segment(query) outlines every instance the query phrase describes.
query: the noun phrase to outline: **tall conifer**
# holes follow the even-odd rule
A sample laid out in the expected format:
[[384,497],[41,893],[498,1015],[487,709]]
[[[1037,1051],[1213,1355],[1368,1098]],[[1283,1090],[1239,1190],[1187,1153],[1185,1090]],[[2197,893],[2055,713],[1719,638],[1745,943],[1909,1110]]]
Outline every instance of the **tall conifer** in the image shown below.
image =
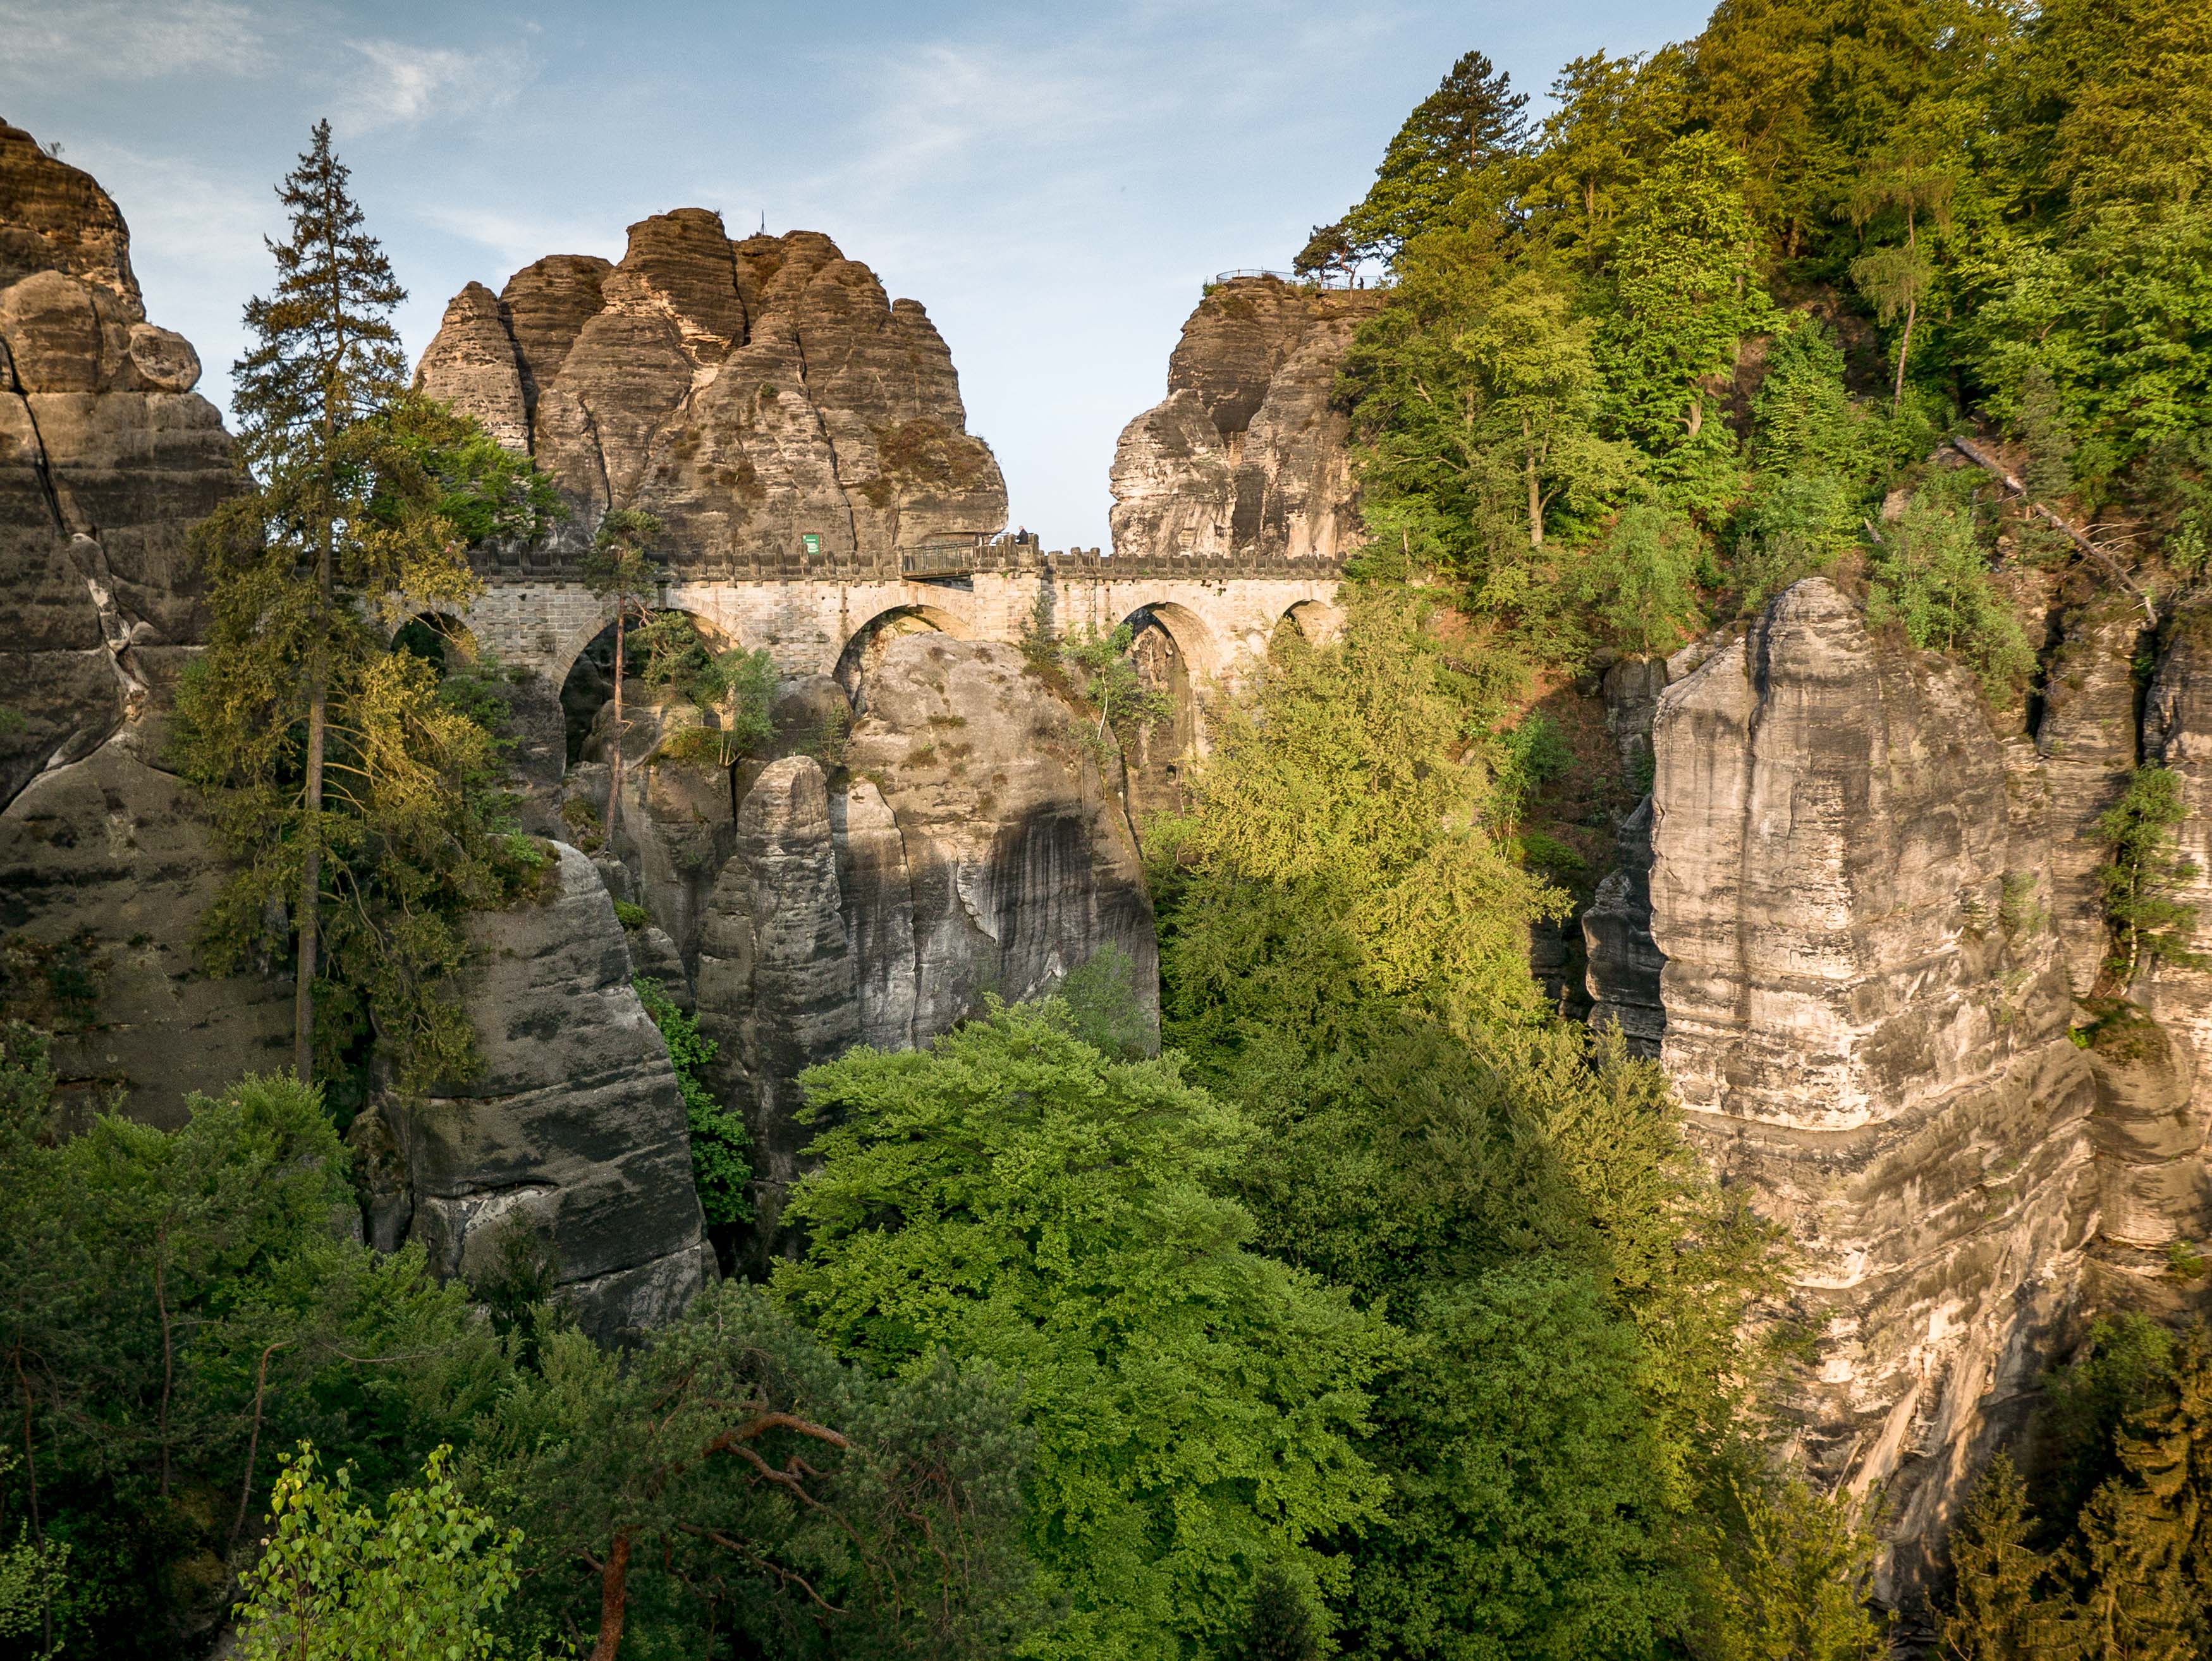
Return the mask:
[[460,957],[455,912],[497,897],[520,847],[495,837],[496,746],[486,729],[440,694],[438,675],[424,661],[389,650],[392,630],[414,610],[464,608],[477,589],[457,519],[486,534],[532,535],[556,505],[543,477],[453,411],[409,391],[392,312],[404,295],[355,201],[324,121],[277,193],[290,215],[288,237],[269,244],[279,281],[244,311],[256,343],[234,367],[240,456],[250,487],[191,533],[207,586],[208,650],[179,688],[178,758],[185,776],[206,792],[228,844],[246,862],[205,919],[211,968],[240,967],[285,912],[296,937],[295,1068],[303,1081],[374,1026],[410,1088],[466,1067],[471,1046],[466,1020],[432,989]]
[[297,935],[295,1071],[303,1081],[312,1076],[314,986],[317,973],[324,770],[332,625],[337,601],[336,545],[343,512],[339,439],[362,415],[395,397],[403,386],[406,364],[390,314],[406,296],[347,188],[349,171],[334,156],[327,118],[313,127],[311,147],[276,192],[291,216],[289,238],[267,243],[280,278],[273,295],[249,300],[244,318],[258,343],[234,367],[234,403],[245,458],[256,475],[270,511],[312,561],[313,588],[301,595],[299,634],[306,657],[307,726]]

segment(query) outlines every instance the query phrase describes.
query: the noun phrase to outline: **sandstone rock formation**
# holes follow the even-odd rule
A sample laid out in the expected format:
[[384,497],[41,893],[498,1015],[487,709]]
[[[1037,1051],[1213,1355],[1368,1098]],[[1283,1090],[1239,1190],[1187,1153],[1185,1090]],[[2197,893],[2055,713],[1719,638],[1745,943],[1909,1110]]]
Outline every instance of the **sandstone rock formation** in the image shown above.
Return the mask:
[[199,628],[184,534],[238,487],[228,442],[214,408],[191,391],[200,367],[189,343],[145,322],[122,215],[94,179],[45,153],[28,133],[0,124],[0,1003],[52,1029],[64,1097],[88,1112],[123,1091],[135,1112],[160,1125],[181,1123],[189,1092],[220,1090],[246,1070],[281,1065],[288,1048],[289,988],[256,975],[209,979],[193,952],[199,914],[224,877],[221,858],[163,760],[158,703]]
[[[204,973],[194,946],[201,917],[228,870],[178,779],[161,767],[159,721],[131,722],[86,758],[42,772],[0,815],[0,991],[9,1012],[32,1020],[54,1034],[52,1058],[65,1101],[80,1115],[101,1110],[120,1091],[134,1116],[171,1129],[183,1123],[190,1092],[218,1093],[246,1071],[282,1071],[290,1064],[291,983],[252,973],[216,979]],[[286,946],[280,930],[270,953],[281,970]]]
[[1322,291],[1261,276],[1213,286],[1188,321],[1170,361],[1168,398],[1129,423],[1120,437],[1112,470],[1111,536],[1117,557],[1255,555],[1337,558],[1358,541],[1344,415],[1332,397],[1344,353],[1358,324],[1380,300],[1374,291]]
[[[630,983],[631,960],[608,894],[588,858],[564,846],[534,898],[469,919],[470,955],[457,990],[475,1026],[482,1071],[466,1082],[437,1088],[420,1105],[381,1106],[405,1169],[411,1216],[404,1237],[422,1242],[439,1270],[478,1281],[500,1270],[509,1230],[550,1248],[556,1298],[601,1337],[672,1318],[713,1272],[692,1182],[685,1110],[665,1046]],[[386,1248],[401,1238],[396,1206],[381,1226]]]
[[1663,1061],[1698,1138],[1791,1229],[1800,1256],[1792,1276],[1808,1314],[1826,1320],[1818,1362],[1798,1379],[1800,1445],[1816,1470],[1887,1495],[1892,1586],[1913,1586],[1978,1465],[2011,1429],[2074,1311],[2083,1253],[2097,1222],[2088,1128],[2095,1094],[2086,1060],[2065,1034],[2071,1006],[2054,941],[2008,905],[2044,868],[2039,825],[2010,810],[2007,752],[1966,674],[1943,660],[1871,640],[1855,605],[1822,579],[1806,579],[1779,596],[1748,634],[1663,693],[1656,720],[1650,897],[1664,1008]]
[[1006,488],[988,446],[969,433],[949,351],[918,302],[888,300],[872,273],[817,232],[729,239],[716,214],[684,208],[638,222],[619,264],[558,255],[517,272],[498,296],[473,283],[455,298],[417,370],[422,387],[475,415],[506,445],[533,453],[579,513],[552,549],[508,551],[519,563],[572,556],[608,506],[644,508],[664,520],[672,573],[684,580],[800,570],[805,534],[818,537],[820,569],[896,573],[898,550],[933,539],[996,531],[1006,521]]
[[176,665],[177,650],[195,640],[198,623],[184,546],[185,530],[237,488],[228,442],[214,407],[191,391],[200,365],[183,338],[148,324],[129,261],[127,229],[117,208],[90,177],[46,154],[28,134],[0,124],[0,807],[42,769],[89,755]]
[[[201,635],[185,533],[240,486],[228,441],[215,408],[191,391],[200,365],[187,342],[145,322],[121,215],[95,182],[0,124],[0,1009],[48,1028],[65,1102],[81,1115],[121,1096],[132,1114],[165,1126],[182,1122],[191,1091],[219,1092],[247,1070],[283,1070],[290,1058],[291,999],[286,922],[274,918],[263,972],[210,979],[194,951],[202,914],[228,872],[190,794],[163,763],[166,691]],[[684,1112],[665,1049],[631,987],[623,938],[591,864],[571,850],[540,907],[473,918],[474,953],[459,990],[479,1029],[487,1067],[473,1083],[395,1128],[380,1111],[360,1122],[372,1235],[389,1247],[414,1230],[445,1270],[477,1274],[505,1217],[524,1219],[550,1239],[566,1300],[602,1332],[667,1317],[700,1282],[703,1258]],[[520,782],[544,791],[560,778],[559,710],[544,688],[500,687],[523,736],[512,761]]]
[[1070,712],[1025,670],[1016,650],[924,633],[895,639],[868,673],[865,715],[853,726],[834,780],[805,755],[776,760],[752,783],[736,817],[736,851],[714,884],[699,947],[696,992],[702,1030],[720,1045],[715,1087],[745,1111],[755,1137],[763,1246],[811,1130],[793,1121],[797,1073],[860,1040],[885,1049],[917,1047],[980,1008],[987,993],[1013,1001],[1049,991],[1062,976],[1109,946],[1128,956],[1148,999],[1156,996],[1156,946],[1152,911],[1128,824],[1070,726]]

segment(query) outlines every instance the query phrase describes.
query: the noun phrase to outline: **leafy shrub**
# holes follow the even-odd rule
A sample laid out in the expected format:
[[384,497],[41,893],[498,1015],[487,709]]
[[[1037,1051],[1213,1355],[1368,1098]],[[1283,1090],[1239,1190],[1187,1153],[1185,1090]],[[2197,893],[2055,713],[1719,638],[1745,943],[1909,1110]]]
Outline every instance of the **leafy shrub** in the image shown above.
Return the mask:
[[1696,630],[1703,616],[1697,590],[1704,562],[1703,545],[1696,527],[1686,515],[1657,503],[1638,503],[1622,510],[1606,536],[1589,553],[1575,575],[1581,598],[1620,650],[1643,656],[1668,652]]
[[1889,528],[1874,557],[1868,616],[1874,624],[1897,621],[1915,646],[1945,652],[1972,669],[1992,700],[2016,694],[2035,666],[2035,655],[2021,625],[1993,585],[1972,518],[1922,493],[1908,502],[1900,518]]
[[2120,800],[2095,821],[2110,858],[2097,871],[2104,910],[2113,947],[2106,971],[2116,986],[2126,987],[2146,957],[2184,967],[2203,967],[2207,959],[2191,949],[2197,910],[2172,897],[2197,872],[2194,864],[2181,857],[2173,843],[2173,832],[2187,815],[2178,775],[2160,767],[2148,764],[2136,769]]
[[710,1226],[748,1222],[752,1215],[748,1191],[753,1175],[750,1160],[750,1138],[741,1115],[719,1103],[704,1082],[704,1071],[719,1056],[718,1042],[700,1034],[696,1017],[683,1013],[659,983],[641,975],[632,981],[647,1012],[664,1038],[685,1106],[696,1186],[704,1216]]

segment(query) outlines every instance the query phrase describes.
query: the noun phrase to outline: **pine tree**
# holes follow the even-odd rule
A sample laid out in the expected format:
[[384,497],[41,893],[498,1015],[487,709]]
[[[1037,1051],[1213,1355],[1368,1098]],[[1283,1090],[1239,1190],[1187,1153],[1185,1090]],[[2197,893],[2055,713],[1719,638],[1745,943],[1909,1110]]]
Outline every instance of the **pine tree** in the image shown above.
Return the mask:
[[242,458],[260,480],[269,505],[303,543],[313,563],[314,587],[298,621],[307,653],[307,723],[295,1009],[295,1072],[303,1082],[312,1076],[324,780],[331,645],[327,639],[336,604],[336,546],[340,512],[340,437],[362,414],[398,394],[406,366],[390,313],[406,296],[346,188],[349,172],[335,158],[326,118],[313,129],[311,149],[277,191],[292,219],[289,240],[267,244],[281,274],[275,295],[249,300],[244,319],[259,342],[234,367],[234,409],[240,421]]
[[1315,1661],[1319,1652],[1306,1603],[1281,1568],[1271,1565],[1257,1579],[1240,1629],[1223,1650],[1224,1661]]
[[207,588],[208,651],[179,686],[176,754],[185,777],[204,792],[228,846],[246,862],[204,920],[210,969],[228,973],[254,959],[284,910],[296,937],[295,1070],[303,1081],[335,1062],[372,1023],[388,1043],[408,1088],[466,1064],[471,1041],[465,1016],[430,989],[459,959],[453,908],[498,898],[520,847],[493,839],[496,749],[489,732],[440,695],[435,670],[387,646],[391,632],[413,609],[464,606],[477,590],[456,516],[487,534],[533,535],[555,507],[550,485],[465,418],[409,391],[392,312],[404,295],[356,203],[325,121],[277,193],[291,215],[288,239],[268,245],[279,270],[276,289],[245,307],[256,344],[234,367],[234,402],[249,488],[191,533]]
[[1411,112],[1388,148],[1373,185],[1338,227],[1362,257],[1380,254],[1395,261],[1407,241],[1443,222],[1446,211],[1463,188],[1488,168],[1519,153],[1527,138],[1526,94],[1513,92],[1509,76],[1478,51],[1461,56],[1437,89]]
[[1952,1609],[1938,1617],[1938,1654],[1947,1661],[2030,1661],[2050,1653],[2054,1642],[2053,1605],[2037,1596],[2046,1569],[2045,1559],[2027,1544],[2037,1524],[2027,1510],[2027,1488],[2008,1455],[2000,1453],[1978,1483],[1950,1548],[1957,1581]]

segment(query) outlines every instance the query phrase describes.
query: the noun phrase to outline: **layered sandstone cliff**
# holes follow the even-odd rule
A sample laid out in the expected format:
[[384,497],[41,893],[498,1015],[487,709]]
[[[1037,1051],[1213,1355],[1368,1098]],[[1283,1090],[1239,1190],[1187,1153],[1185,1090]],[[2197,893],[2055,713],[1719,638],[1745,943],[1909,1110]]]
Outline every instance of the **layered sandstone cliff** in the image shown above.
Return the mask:
[[717,214],[684,208],[632,225],[622,261],[553,255],[517,272],[497,294],[473,282],[453,299],[416,372],[421,387],[477,416],[506,446],[534,455],[575,510],[574,520],[545,548],[507,550],[509,562],[526,571],[572,556],[610,506],[651,511],[663,520],[670,571],[680,581],[799,572],[896,573],[898,549],[1000,530],[1007,511],[1004,482],[988,446],[969,432],[950,352],[918,302],[889,299],[873,274],[817,232],[730,239]]
[[1349,464],[1346,420],[1334,395],[1343,358],[1357,325],[1380,301],[1375,291],[1328,291],[1260,276],[1213,285],[1188,319],[1170,361],[1167,398],[1129,423],[1120,436],[1112,468],[1111,538],[1118,557],[1174,555],[1340,558],[1359,537]]
[[[122,1099],[131,1113],[167,1126],[182,1122],[191,1092],[218,1093],[247,1070],[283,1071],[292,1048],[288,923],[274,916],[258,973],[210,978],[195,950],[203,913],[229,872],[191,795],[164,757],[167,690],[202,635],[186,533],[241,485],[217,410],[192,391],[200,367],[187,342],[145,321],[122,214],[94,179],[46,154],[27,133],[0,124],[0,1010],[48,1028],[64,1103],[80,1114]],[[600,1332],[665,1317],[698,1282],[704,1263],[682,1103],[665,1048],[631,986],[623,934],[588,863],[569,853],[534,904],[471,918],[471,954],[456,989],[477,1028],[483,1072],[412,1112],[374,1112],[356,1125],[369,1191],[365,1224],[382,1246],[421,1239],[444,1270],[476,1276],[506,1220],[533,1228],[565,1300]],[[549,762],[542,743],[518,753],[517,769],[542,781]]]
[[2118,797],[2140,756],[2180,776],[2203,943],[2212,944],[2212,737],[2204,626],[2186,621],[2169,633],[2140,711],[2136,673],[2148,647],[2139,609],[2092,601],[2066,614],[2030,737],[1990,711],[1955,664],[1870,633],[1856,603],[1814,579],[1781,594],[1743,636],[1646,670],[1663,687],[1650,719],[1655,788],[1622,832],[1623,860],[1585,918],[1595,1013],[1659,1054],[1699,1140],[1795,1240],[1797,1312],[1819,1329],[1816,1358],[1793,1379],[1797,1448],[1824,1476],[1884,1496],[1885,1591],[1905,1598],[1926,1585],[1941,1539],[1985,1458],[2021,1424],[2039,1376],[2098,1312],[2126,1306],[2178,1314],[2202,1298],[2173,1253],[2212,1230],[2201,1058],[2212,1022],[2212,973],[2191,965],[2147,964],[2129,988],[2104,984],[2109,947],[2097,897],[2097,817]]
[[1698,1139],[1794,1236],[1801,1312],[1820,1326],[1819,1361],[1797,1379],[1798,1443],[1816,1471],[1886,1495],[1885,1533],[1903,1544],[1892,1578],[1909,1585],[1995,1440],[2013,1430],[2072,1312],[2097,1210],[2089,1136],[2095,1093],[2086,1059],[2066,1034],[2072,1006],[2056,940],[2020,907],[2045,881],[2045,834],[2033,774],[2022,776],[1966,673],[1943,660],[1871,639],[1856,605],[1824,580],[1808,579],[1780,595],[1749,632],[1662,694],[1654,730],[1657,781],[1651,804],[1650,938],[1662,956],[1662,1060]]
[[200,367],[188,343],[146,322],[122,215],[94,179],[45,153],[29,134],[0,124],[0,1002],[55,1033],[54,1062],[65,1095],[89,1111],[125,1089],[136,1111],[161,1124],[180,1122],[188,1091],[219,1089],[244,1070],[278,1065],[289,1040],[289,991],[256,975],[211,980],[199,971],[192,944],[200,913],[223,879],[220,858],[163,759],[158,703],[200,628],[185,532],[239,488],[228,441],[216,409],[192,391]]
[[201,366],[183,337],[149,323],[129,261],[127,229],[113,203],[90,177],[46,154],[28,134],[0,123],[0,805],[43,769],[89,755],[176,665],[176,650],[195,640],[198,620],[183,544],[185,530],[237,488],[228,444],[216,409],[193,391]]

